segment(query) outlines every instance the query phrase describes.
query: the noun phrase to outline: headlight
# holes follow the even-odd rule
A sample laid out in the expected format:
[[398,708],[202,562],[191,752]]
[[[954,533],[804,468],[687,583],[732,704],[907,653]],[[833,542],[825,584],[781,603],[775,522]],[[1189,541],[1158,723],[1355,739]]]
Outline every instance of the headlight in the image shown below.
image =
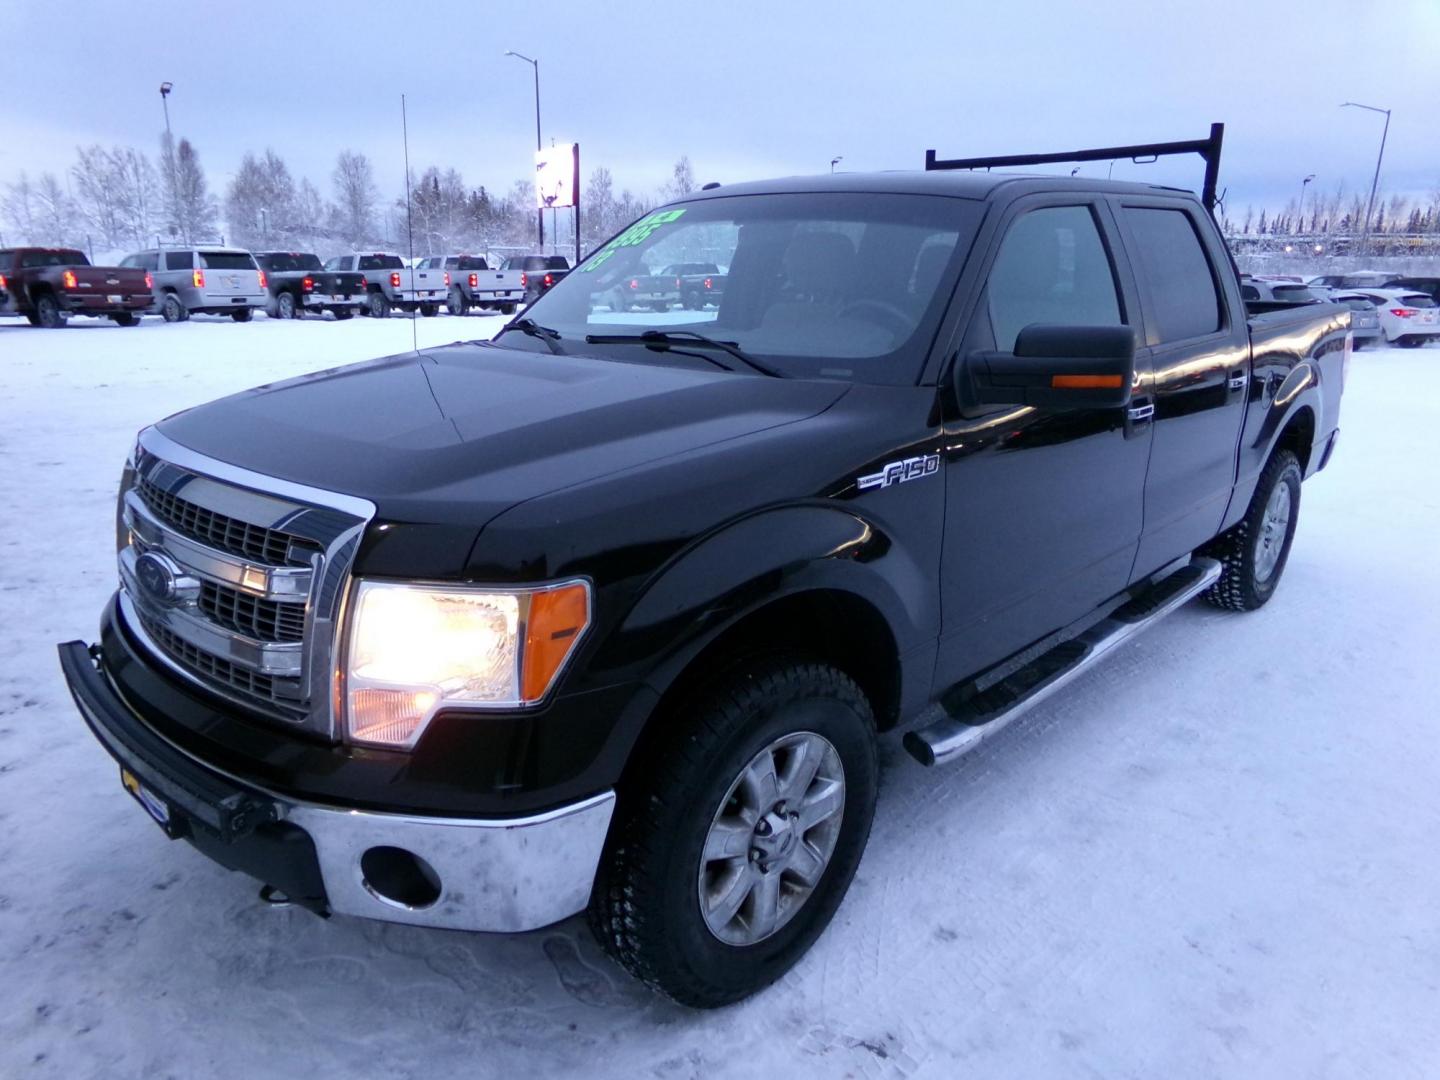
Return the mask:
[[346,730],[352,742],[395,747],[413,746],[431,717],[442,708],[497,709],[533,705],[545,697],[591,620],[589,584],[577,581],[533,589],[501,590],[362,581],[356,586],[345,673]]

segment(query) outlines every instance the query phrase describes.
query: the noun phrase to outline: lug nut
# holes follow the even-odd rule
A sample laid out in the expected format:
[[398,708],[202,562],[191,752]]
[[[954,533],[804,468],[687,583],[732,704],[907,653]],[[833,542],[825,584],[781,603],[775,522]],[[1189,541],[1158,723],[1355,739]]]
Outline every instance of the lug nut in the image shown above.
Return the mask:
[[764,836],[770,835],[772,831],[772,827],[767,819],[762,818],[755,826],[755,831],[757,835]]

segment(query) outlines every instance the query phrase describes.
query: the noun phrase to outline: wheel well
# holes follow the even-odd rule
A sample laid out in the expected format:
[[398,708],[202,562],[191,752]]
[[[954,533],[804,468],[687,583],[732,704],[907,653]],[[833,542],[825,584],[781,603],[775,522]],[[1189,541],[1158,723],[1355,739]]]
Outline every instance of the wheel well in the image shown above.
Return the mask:
[[1289,449],[1295,454],[1301,465],[1302,475],[1308,473],[1309,464],[1314,445],[1315,433],[1315,417],[1311,408],[1306,405],[1287,421],[1275,445],[1275,449]]
[[794,651],[835,666],[854,679],[871,703],[879,730],[885,731],[897,724],[900,698],[900,669],[895,638],[883,615],[871,603],[851,593],[835,590],[814,590],[783,597],[741,618],[701,651],[664,693],[654,712],[659,714],[741,658],[774,651]]

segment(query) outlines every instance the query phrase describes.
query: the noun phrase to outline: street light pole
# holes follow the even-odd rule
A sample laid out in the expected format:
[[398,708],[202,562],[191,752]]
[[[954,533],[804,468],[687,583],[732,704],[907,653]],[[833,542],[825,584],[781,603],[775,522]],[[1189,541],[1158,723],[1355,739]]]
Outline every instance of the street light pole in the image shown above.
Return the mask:
[[173,140],[168,112],[168,97],[174,87],[170,81],[163,81],[159,88],[165,120],[164,164],[166,187],[165,195],[173,208],[176,192],[175,156]]
[[1297,236],[1303,229],[1303,202],[1307,185],[1315,180],[1315,174],[1309,174],[1303,178],[1301,192],[1297,209],[1297,217],[1296,228],[1294,232]]
[[832,175],[835,171],[836,165],[843,160],[843,156],[836,156],[830,160],[830,171]]
[[1381,168],[1391,114],[1391,109],[1377,107],[1353,102],[1345,102],[1340,107],[1357,107],[1370,111],[1384,114],[1385,119],[1380,146],[1364,223],[1362,231],[1361,254],[1368,254],[1370,228],[1378,185],[1378,179]]
[[[537,152],[542,149],[541,134],[540,103],[540,91],[538,73],[538,60],[508,49],[505,55],[517,58],[532,65],[534,80],[536,137]],[[537,207],[537,242],[539,249],[543,254],[544,242],[544,230],[543,209]]]

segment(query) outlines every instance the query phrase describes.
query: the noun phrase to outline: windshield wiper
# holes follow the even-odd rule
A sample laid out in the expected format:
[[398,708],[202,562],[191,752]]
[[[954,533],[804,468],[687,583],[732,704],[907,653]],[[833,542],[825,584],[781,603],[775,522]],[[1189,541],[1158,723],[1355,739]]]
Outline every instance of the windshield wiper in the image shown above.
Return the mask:
[[557,330],[537,324],[532,318],[524,317],[512,321],[501,329],[497,337],[511,330],[517,330],[529,336],[537,338],[543,341],[551,352],[556,355],[565,355],[564,351],[558,343],[561,337]]
[[[663,351],[683,345],[720,349],[756,371],[771,377],[785,377],[781,371],[748,355],[734,342],[722,341],[689,330],[664,331],[651,329],[637,335],[586,335],[586,344],[641,344]],[[713,363],[728,370],[733,369],[706,356]]]

